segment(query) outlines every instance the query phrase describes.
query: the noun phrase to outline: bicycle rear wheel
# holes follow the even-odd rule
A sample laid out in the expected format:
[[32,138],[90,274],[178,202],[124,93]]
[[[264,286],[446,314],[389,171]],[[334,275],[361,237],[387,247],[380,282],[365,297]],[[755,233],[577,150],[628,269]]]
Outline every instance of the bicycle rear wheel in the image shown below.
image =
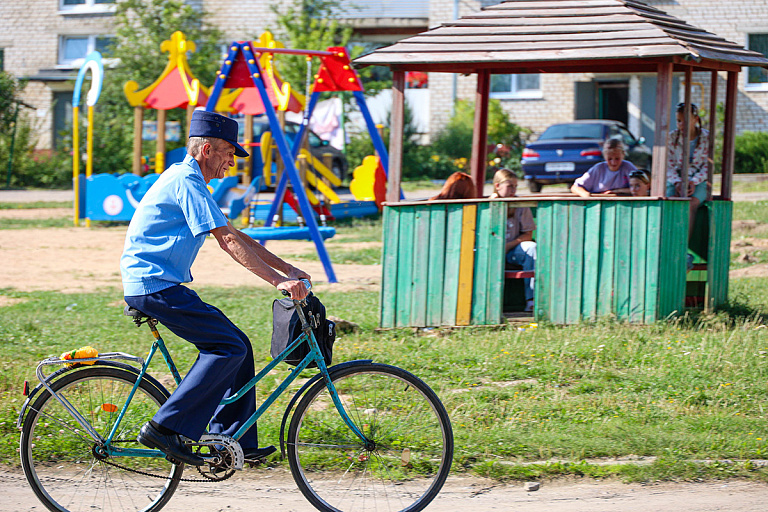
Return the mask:
[[417,512],[427,506],[440,491],[450,470],[453,453],[453,436],[449,418],[439,398],[425,383],[405,370],[383,364],[359,364],[333,371],[331,378],[347,413],[353,422],[375,446],[366,447],[344,422],[332,402],[331,396],[323,380],[313,385],[300,401],[291,420],[288,436],[287,451],[292,474],[301,492],[315,507],[324,512],[401,511]]
[[[168,501],[178,486],[184,465],[174,465],[162,458],[124,457],[105,457],[94,451],[97,445],[53,395],[43,388],[32,405],[23,425],[21,439],[21,462],[26,477],[36,495],[49,510],[71,512],[118,512],[136,511],[151,512],[160,510]],[[122,368],[96,365],[73,370],[52,383],[51,388],[70,403],[102,437],[107,438],[137,378],[135,373]],[[114,445],[121,448],[137,448],[142,446],[136,441],[138,431],[168,398],[167,390],[145,378],[141,382],[113,439]],[[138,471],[158,475],[148,476]]]

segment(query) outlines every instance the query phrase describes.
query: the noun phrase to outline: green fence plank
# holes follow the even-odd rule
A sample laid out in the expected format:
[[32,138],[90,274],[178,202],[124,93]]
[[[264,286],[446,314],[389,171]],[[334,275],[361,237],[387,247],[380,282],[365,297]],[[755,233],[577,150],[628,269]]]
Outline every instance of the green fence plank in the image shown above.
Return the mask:
[[728,280],[728,273],[730,261],[730,247],[732,212],[732,203],[728,201],[713,201],[706,204],[710,211],[710,224],[709,228],[710,234],[708,252],[707,298],[711,305],[716,308],[727,302]]
[[488,292],[486,298],[486,324],[498,324],[502,322],[504,286],[505,248],[505,237],[507,204],[502,202],[493,202],[490,209],[490,229],[488,249],[489,256],[488,273]]
[[631,208],[625,203],[617,203],[616,217],[617,225],[615,241],[614,286],[614,309],[617,319],[624,320],[629,319],[630,284],[631,260],[631,247],[634,241],[634,234],[632,230]]
[[602,233],[600,229],[601,223],[602,202],[588,202],[585,208],[584,217],[585,226],[584,233],[584,259],[582,305],[582,315],[584,319],[593,320],[597,318],[598,287],[600,252],[600,240]]
[[551,241],[551,252],[552,256],[548,270],[551,276],[551,287],[549,291],[551,295],[550,312],[550,320],[554,323],[566,323],[566,304],[570,300],[566,277],[567,272],[569,209],[569,202],[553,202],[553,235]]
[[664,248],[662,255],[660,278],[660,302],[663,306],[660,310],[661,317],[666,317],[672,314],[682,314],[684,310],[685,296],[685,278],[686,266],[685,259],[688,236],[688,203],[681,201],[662,201],[664,209],[662,233]]
[[426,322],[427,326],[439,326],[442,322],[443,293],[446,246],[445,242],[446,236],[446,210],[442,207],[433,207],[429,210],[430,220],[428,270],[427,303]]
[[537,208],[536,231],[537,250],[536,273],[536,279],[534,292],[535,304],[534,318],[538,320],[545,319],[551,319],[551,288],[552,246],[553,228],[554,224],[553,217],[553,208],[551,203],[539,203]]
[[474,268],[474,277],[472,297],[471,320],[471,325],[482,325],[486,323],[486,298],[489,292],[488,288],[489,276],[488,270],[490,258],[490,203],[479,203],[477,207],[475,247]]
[[423,263],[429,260],[429,245],[430,223],[429,207],[420,206],[415,209],[414,228],[414,244],[411,297],[410,326],[422,327],[426,326],[427,296],[428,278],[427,269],[424,268]]
[[658,201],[650,202],[646,204],[647,210],[646,257],[645,276],[645,310],[644,323],[649,324],[654,322],[659,319],[659,276],[661,261],[662,259],[660,250],[661,246],[661,207]]
[[644,323],[646,305],[645,294],[647,249],[648,224],[647,205],[639,202],[632,202],[627,205],[631,212],[632,229],[630,270],[629,316],[630,323]]
[[380,326],[386,328],[395,326],[396,293],[397,285],[399,227],[399,209],[385,206],[383,213],[383,240],[382,263],[382,280],[380,296]]
[[414,263],[413,259],[414,247],[414,236],[415,208],[411,206],[400,207],[400,224],[399,237],[397,291],[395,321],[395,326],[408,326],[410,321],[411,302],[412,292],[412,274],[414,270]]
[[613,302],[614,288],[614,273],[615,251],[616,225],[616,203],[605,203],[602,207],[599,229],[601,234],[600,241],[601,245],[598,264],[598,291],[596,311],[598,317],[603,317],[613,314],[614,310]]
[[461,240],[461,229],[463,214],[463,205],[459,204],[446,205],[447,212],[446,231],[446,244],[444,279],[444,295],[442,313],[442,325],[456,325],[456,311],[458,296],[459,270],[460,262]]
[[565,322],[569,324],[578,323],[582,318],[582,294],[584,263],[584,232],[591,227],[585,226],[585,202],[571,202],[569,206],[568,227],[568,236],[566,262],[566,278],[567,300],[565,306]]

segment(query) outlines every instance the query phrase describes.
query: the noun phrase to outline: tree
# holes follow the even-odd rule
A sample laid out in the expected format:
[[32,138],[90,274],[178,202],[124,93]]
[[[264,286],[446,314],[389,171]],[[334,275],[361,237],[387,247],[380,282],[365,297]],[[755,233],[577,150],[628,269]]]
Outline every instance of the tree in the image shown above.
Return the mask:
[[[94,168],[102,172],[130,172],[132,159],[133,119],[133,110],[128,103],[123,90],[124,84],[130,80],[136,81],[142,88],[151,84],[163,71],[168,61],[167,53],[161,51],[162,42],[169,39],[174,31],[183,31],[188,41],[195,41],[196,51],[187,56],[193,74],[205,85],[212,84],[222,61],[220,47],[223,37],[221,31],[204,23],[206,13],[189,5],[182,0],[123,0],[117,3],[115,14],[116,37],[105,56],[119,63],[106,71],[103,89],[97,108],[98,118],[95,122],[100,136],[94,139]],[[180,109],[168,112],[168,120],[184,121],[186,113]]]
[[[324,50],[331,46],[342,46],[347,47],[351,60],[364,53],[365,47],[358,45],[349,45],[353,32],[353,28],[332,17],[341,7],[339,0],[295,0],[293,4],[284,8],[279,4],[273,4],[269,7],[277,16],[277,28],[272,30],[278,40],[284,39],[287,47],[295,49]],[[293,89],[305,95],[307,67],[305,56],[280,55],[278,69],[282,78],[292,84]],[[391,87],[391,81],[377,81],[372,73],[372,67],[356,71],[365,85],[365,94],[372,95],[378,93],[381,89]],[[312,59],[310,83],[319,68],[319,59]]]

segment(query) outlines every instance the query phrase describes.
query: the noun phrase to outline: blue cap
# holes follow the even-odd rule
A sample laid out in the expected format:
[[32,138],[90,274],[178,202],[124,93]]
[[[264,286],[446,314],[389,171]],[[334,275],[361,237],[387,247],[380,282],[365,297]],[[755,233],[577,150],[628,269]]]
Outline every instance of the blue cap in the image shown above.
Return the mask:
[[232,119],[214,112],[199,110],[194,110],[190,125],[189,137],[210,137],[222,139],[234,146],[235,150],[235,155],[239,157],[248,157],[249,153],[239,145],[237,141],[238,131],[238,122]]

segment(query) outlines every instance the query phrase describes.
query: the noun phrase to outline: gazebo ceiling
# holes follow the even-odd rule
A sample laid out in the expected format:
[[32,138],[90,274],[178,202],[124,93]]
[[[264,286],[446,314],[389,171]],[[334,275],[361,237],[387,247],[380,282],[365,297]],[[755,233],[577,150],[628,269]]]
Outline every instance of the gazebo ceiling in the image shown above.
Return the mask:
[[407,71],[412,70],[469,73],[481,70],[500,73],[656,71],[656,64],[665,61],[707,69],[737,70],[742,66],[768,66],[768,60],[762,55],[685,22],[649,5],[633,0],[551,0],[545,1],[509,0],[377,50],[354,61],[358,65],[384,65]]

